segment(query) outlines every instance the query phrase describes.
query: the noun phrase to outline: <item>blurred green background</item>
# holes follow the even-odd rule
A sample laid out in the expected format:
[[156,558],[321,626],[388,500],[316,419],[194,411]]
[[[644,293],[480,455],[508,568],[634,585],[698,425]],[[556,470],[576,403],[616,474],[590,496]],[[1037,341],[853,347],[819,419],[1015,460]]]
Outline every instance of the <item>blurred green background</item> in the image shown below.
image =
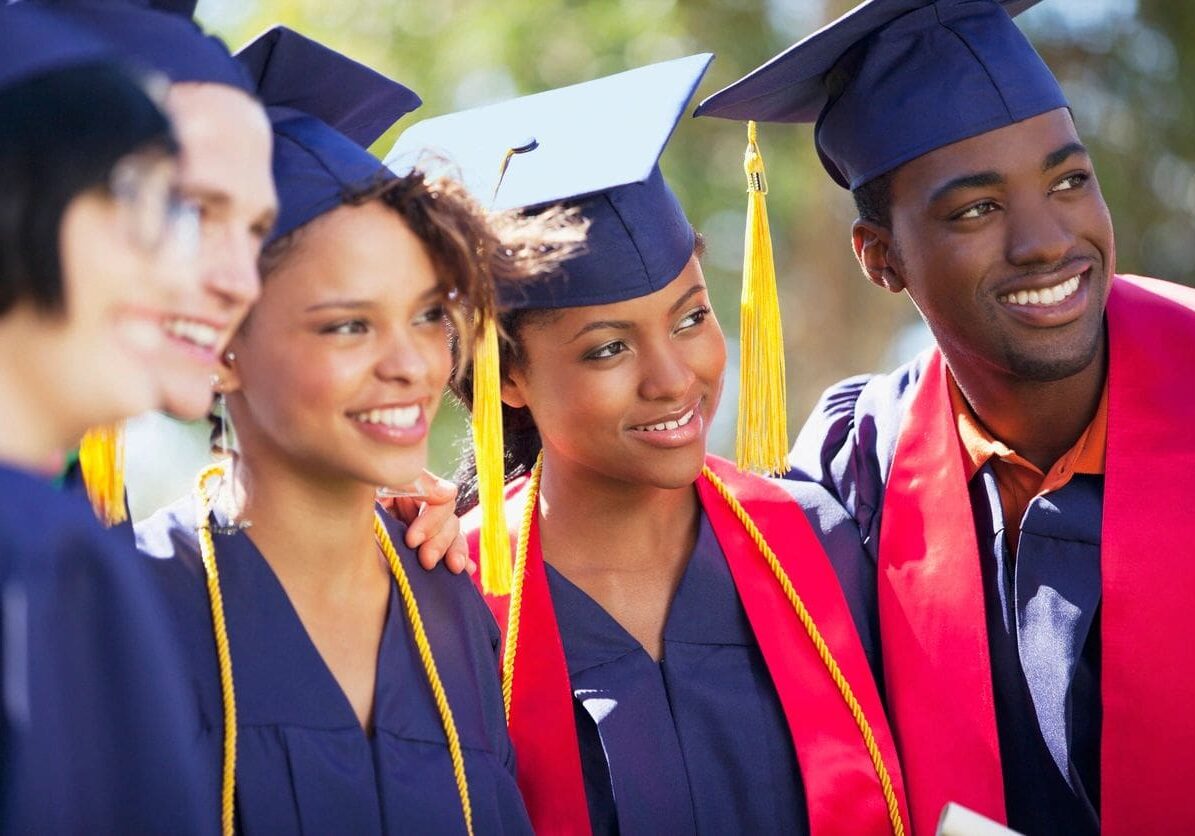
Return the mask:
[[[402,128],[423,118],[585,80],[652,62],[708,50],[717,56],[693,104],[852,7],[848,0],[334,0],[200,0],[196,17],[236,49],[274,23],[284,23],[407,84],[422,95],[424,106],[400,122],[373,150],[383,155]],[[1195,4],[1170,0],[1046,0],[1017,19],[1063,83],[1115,219],[1119,269],[1195,284],[1195,64]],[[813,150],[810,126],[764,125],[759,129],[770,182],[769,204],[787,345],[790,432],[795,433],[824,387],[847,375],[895,366],[927,343],[928,337],[908,299],[878,290],[863,279],[850,250],[849,226],[855,215],[850,196],[826,177]],[[704,119],[683,121],[662,160],[662,169],[709,246],[704,263],[718,313],[732,345],[723,405],[712,438],[712,451],[727,455],[733,451],[733,414],[737,396],[737,309],[746,207],[741,162],[746,132],[741,124]],[[130,441],[130,481],[135,515],[140,516],[181,494],[205,455],[206,427],[182,427],[159,417],[136,421]],[[431,469],[451,474],[465,425],[461,413],[446,400],[433,435]]]

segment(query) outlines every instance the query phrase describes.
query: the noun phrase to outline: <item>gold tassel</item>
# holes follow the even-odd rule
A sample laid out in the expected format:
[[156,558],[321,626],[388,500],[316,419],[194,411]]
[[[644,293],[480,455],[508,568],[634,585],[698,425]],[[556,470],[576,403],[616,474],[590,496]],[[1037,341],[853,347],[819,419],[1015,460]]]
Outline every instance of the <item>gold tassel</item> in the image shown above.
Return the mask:
[[788,442],[787,437],[784,348],[773,254],[766,207],[767,184],[763,160],[758,147],[756,122],[749,122],[744,164],[748,185],[748,205],[741,310],[740,343],[740,384],[736,455],[738,468],[771,475],[787,471]]
[[482,590],[490,595],[508,595],[511,587],[511,567],[510,544],[504,510],[504,450],[497,325],[493,316],[483,315],[477,325],[481,337],[476,346],[473,361],[473,393],[472,430],[477,472],[479,501],[481,508],[480,565]]
[[84,484],[96,515],[104,525],[110,527],[124,522],[128,519],[125,501],[124,470],[124,422],[118,422],[114,424],[95,427],[86,432],[80,444],[79,462]]

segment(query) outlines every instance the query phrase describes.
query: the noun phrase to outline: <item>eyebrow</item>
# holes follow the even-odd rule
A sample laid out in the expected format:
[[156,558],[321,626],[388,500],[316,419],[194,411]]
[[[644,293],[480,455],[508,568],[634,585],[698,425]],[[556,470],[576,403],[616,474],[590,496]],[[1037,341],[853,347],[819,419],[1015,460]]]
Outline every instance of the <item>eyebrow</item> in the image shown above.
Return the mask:
[[1042,165],[1042,172],[1045,173],[1064,162],[1070,157],[1077,154],[1088,155],[1088,151],[1084,145],[1078,142],[1071,142],[1047,155]]
[[935,203],[953,192],[967,189],[988,187],[1002,185],[1005,181],[1004,177],[996,171],[984,171],[958,177],[949,181],[934,191],[930,199],[930,204]]
[[224,191],[218,188],[201,184],[185,184],[180,187],[181,193],[191,200],[222,206],[231,203],[231,197]]
[[670,307],[669,313],[674,314],[692,297],[696,294],[706,289],[704,285],[699,283],[693,286]]
[[622,330],[629,330],[634,327],[632,322],[620,320],[601,320],[588,323],[584,326],[572,337],[565,344],[570,344],[589,332],[605,329]]
[[[585,325],[569,340],[565,344],[572,343],[585,334],[597,330],[605,329],[622,330],[631,330],[634,326],[633,322],[622,320],[598,320]],[[670,307],[669,314],[674,314],[694,295],[706,289],[705,285],[700,283],[693,286]]]
[[[360,299],[333,299],[314,304],[306,308],[304,312],[307,313],[330,309],[343,310],[360,310],[373,307],[376,303],[370,300]],[[425,304],[444,296],[439,287],[431,287],[416,300],[416,304]]]

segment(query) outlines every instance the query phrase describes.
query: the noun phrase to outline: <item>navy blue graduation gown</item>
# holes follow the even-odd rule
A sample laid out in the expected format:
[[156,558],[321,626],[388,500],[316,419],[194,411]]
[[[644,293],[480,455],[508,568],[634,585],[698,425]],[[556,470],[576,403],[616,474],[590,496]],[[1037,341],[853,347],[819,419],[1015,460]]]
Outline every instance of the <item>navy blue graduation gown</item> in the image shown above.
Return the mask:
[[[363,731],[351,706],[310,639],[273,571],[245,533],[216,534],[215,540],[233,668],[238,718],[237,823],[244,834],[303,833],[464,833],[464,823],[444,732],[394,583],[379,652],[372,737]],[[476,833],[527,833],[530,828],[513,773],[513,755],[506,730],[497,663],[498,629],[468,577],[453,575],[442,567],[427,573],[403,544],[404,526],[391,520],[389,530],[414,590],[461,739]],[[209,606],[189,499],[164,509],[137,527],[138,545],[150,557],[170,601],[191,661],[193,725],[208,756],[208,773],[205,788],[210,817],[218,821],[223,719],[218,670]]]
[[809,833],[802,781],[785,716],[711,525],[703,513],[697,542],[672,603],[665,626],[663,659],[656,664],[639,643],[593,600],[548,564],[549,585],[572,684],[583,772],[593,829],[599,833]]
[[0,645],[4,719],[0,729],[0,831],[16,833],[208,833],[198,791],[202,766],[184,706],[185,680],[181,649],[172,643],[160,597],[143,562],[98,524],[86,499],[60,491],[43,478],[0,467]]
[[[1076,475],[1063,489],[1035,499],[1025,511],[1015,562],[1008,551],[999,499],[990,467],[984,467],[968,485],[981,555],[987,630],[1009,826],[1026,833],[1098,833],[1100,709],[1099,662],[1100,541],[1103,477]],[[903,419],[927,358],[923,356],[889,374],[851,378],[827,390],[800,433],[791,454],[789,480],[816,482],[828,490],[855,521],[864,556],[850,583],[840,571],[853,612],[868,613],[863,630],[874,638],[879,656],[884,650],[879,642],[876,574],[885,484]]]

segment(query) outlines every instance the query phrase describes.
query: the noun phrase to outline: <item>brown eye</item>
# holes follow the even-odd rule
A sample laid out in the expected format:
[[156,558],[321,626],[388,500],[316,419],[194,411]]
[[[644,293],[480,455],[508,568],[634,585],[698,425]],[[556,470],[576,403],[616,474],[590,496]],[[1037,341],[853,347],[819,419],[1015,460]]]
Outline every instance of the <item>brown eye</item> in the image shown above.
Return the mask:
[[1086,184],[1090,179],[1090,175],[1085,172],[1077,172],[1068,175],[1060,180],[1050,191],[1055,192],[1072,190],[1080,188]]
[[955,220],[968,219],[975,219],[986,215],[996,210],[997,206],[993,201],[984,201],[973,205],[963,210],[954,216]]

